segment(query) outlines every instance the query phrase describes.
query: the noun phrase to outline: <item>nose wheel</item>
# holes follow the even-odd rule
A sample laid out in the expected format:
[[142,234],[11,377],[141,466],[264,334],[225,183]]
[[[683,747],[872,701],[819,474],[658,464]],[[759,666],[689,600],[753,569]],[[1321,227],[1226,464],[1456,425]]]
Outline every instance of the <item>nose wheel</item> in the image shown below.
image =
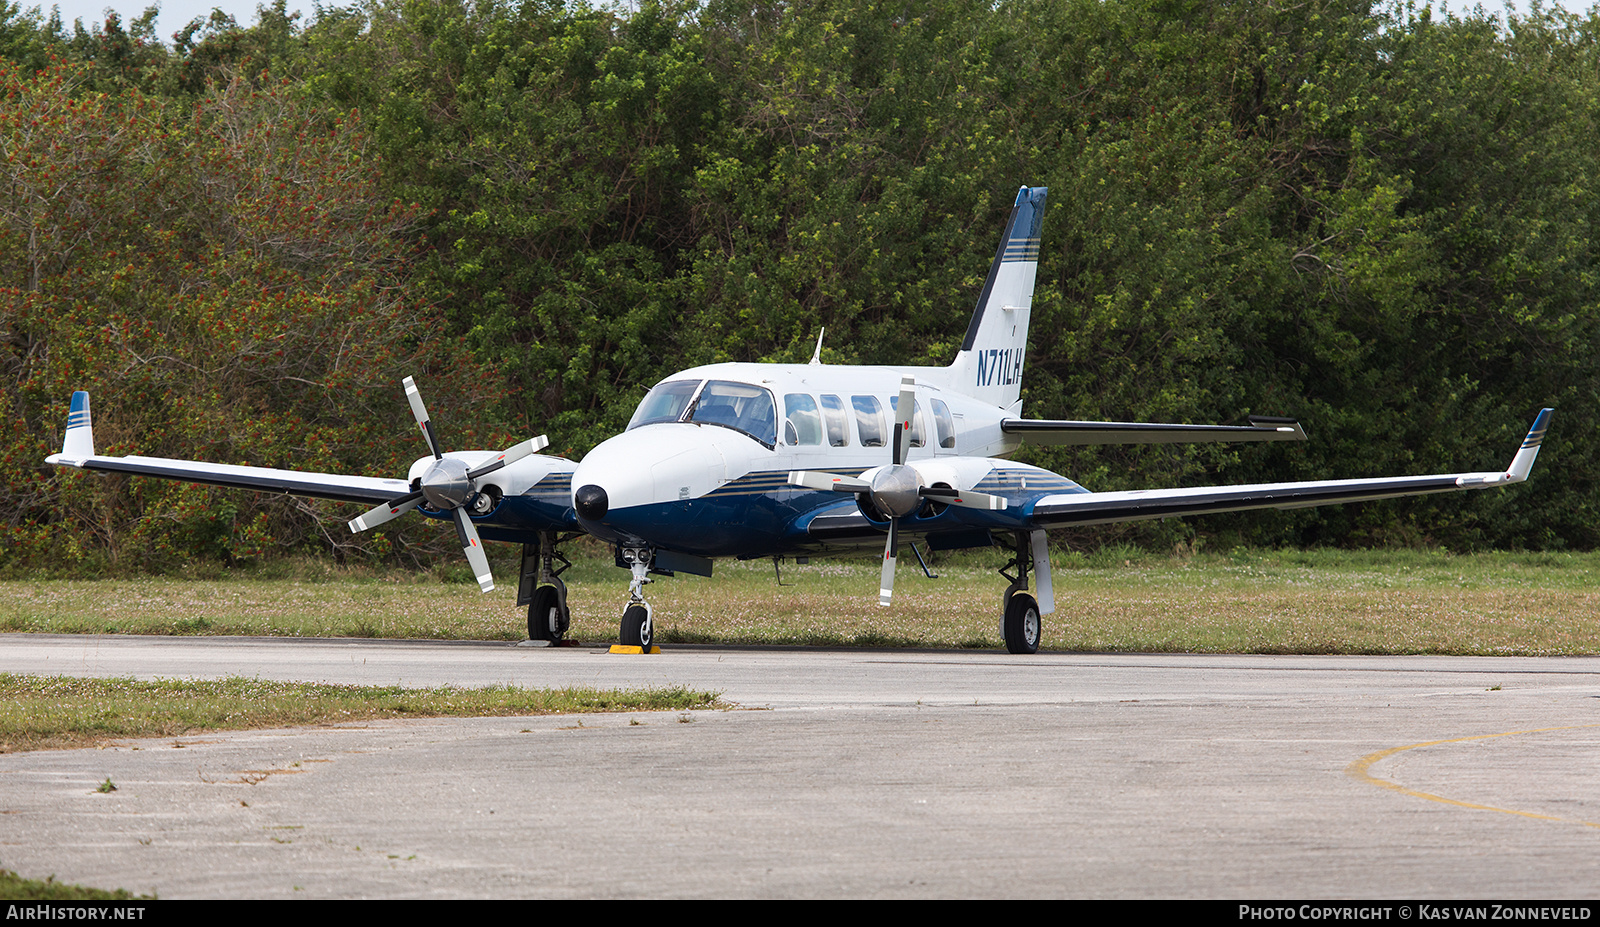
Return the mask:
[[653,562],[653,550],[647,547],[626,547],[621,550],[621,560],[630,569],[632,576],[629,593],[629,602],[622,615],[619,639],[622,645],[651,648],[654,638],[653,613],[651,607],[642,594],[643,587],[653,581],[648,575]]
[[621,623],[620,642],[624,645],[648,648],[653,645],[653,619],[652,610],[648,602],[641,601],[637,604],[630,604],[624,611]]

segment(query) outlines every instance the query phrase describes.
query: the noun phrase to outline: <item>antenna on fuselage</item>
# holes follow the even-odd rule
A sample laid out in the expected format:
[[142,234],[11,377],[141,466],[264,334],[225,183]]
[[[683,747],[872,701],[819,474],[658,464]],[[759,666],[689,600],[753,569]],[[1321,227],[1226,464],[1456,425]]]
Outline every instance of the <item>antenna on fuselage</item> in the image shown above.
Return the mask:
[[825,327],[819,330],[819,334],[814,352],[809,364],[812,365],[822,365],[820,354]]

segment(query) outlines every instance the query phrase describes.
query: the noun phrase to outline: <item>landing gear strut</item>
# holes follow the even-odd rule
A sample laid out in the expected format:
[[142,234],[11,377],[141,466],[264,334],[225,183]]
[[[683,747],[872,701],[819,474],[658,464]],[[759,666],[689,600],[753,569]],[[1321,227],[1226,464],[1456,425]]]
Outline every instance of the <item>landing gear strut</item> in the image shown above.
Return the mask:
[[653,645],[653,613],[650,605],[643,597],[643,586],[654,581],[648,575],[653,563],[654,551],[648,547],[623,547],[620,552],[622,562],[630,569],[632,576],[629,593],[629,602],[622,616],[620,632],[620,644],[627,646],[637,646],[647,649]]
[[[557,540],[554,532],[542,532],[539,544],[524,544],[523,559],[518,605],[528,605],[528,631],[530,640],[555,643],[563,639],[570,626],[570,615],[565,584],[558,576],[572,565],[556,548]],[[560,561],[560,567],[554,567],[555,561]]]
[[1031,548],[1029,533],[1017,532],[1013,560],[1006,566],[1016,571],[1015,577],[1003,567],[998,572],[1012,582],[1003,595],[1003,612],[1001,622],[1001,634],[1009,654],[1031,654],[1037,652],[1042,634],[1041,610],[1038,601],[1027,592],[1029,572],[1035,567],[1034,552]]

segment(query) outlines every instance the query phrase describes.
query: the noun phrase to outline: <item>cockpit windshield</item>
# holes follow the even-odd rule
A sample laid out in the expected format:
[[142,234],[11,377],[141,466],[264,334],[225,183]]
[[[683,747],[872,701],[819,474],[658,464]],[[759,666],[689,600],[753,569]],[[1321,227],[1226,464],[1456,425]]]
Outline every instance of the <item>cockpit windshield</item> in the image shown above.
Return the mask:
[[627,431],[644,425],[662,422],[676,422],[681,419],[684,411],[702,381],[698,380],[666,381],[656,385],[641,402],[627,427]]
[[683,421],[721,426],[742,432],[770,448],[776,444],[776,407],[770,390],[749,384],[719,380],[702,381],[684,380],[664,382],[653,388],[640,404],[628,426],[628,430],[648,424]]
[[691,422],[720,425],[745,433],[770,448],[776,443],[776,418],[774,401],[771,393],[763,388],[737,382],[713,380],[708,382],[695,403],[689,418]]

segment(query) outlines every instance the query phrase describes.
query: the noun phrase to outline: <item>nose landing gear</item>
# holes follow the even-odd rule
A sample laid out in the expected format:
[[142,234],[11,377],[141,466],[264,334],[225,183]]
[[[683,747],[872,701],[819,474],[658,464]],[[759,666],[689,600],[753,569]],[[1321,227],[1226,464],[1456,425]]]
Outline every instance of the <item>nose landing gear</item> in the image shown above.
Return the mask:
[[654,552],[650,547],[623,547],[620,552],[622,562],[630,569],[632,576],[629,592],[629,602],[623,613],[620,630],[620,643],[625,646],[638,646],[647,650],[654,644],[653,611],[643,595],[643,586],[654,581],[648,575],[654,560]]

